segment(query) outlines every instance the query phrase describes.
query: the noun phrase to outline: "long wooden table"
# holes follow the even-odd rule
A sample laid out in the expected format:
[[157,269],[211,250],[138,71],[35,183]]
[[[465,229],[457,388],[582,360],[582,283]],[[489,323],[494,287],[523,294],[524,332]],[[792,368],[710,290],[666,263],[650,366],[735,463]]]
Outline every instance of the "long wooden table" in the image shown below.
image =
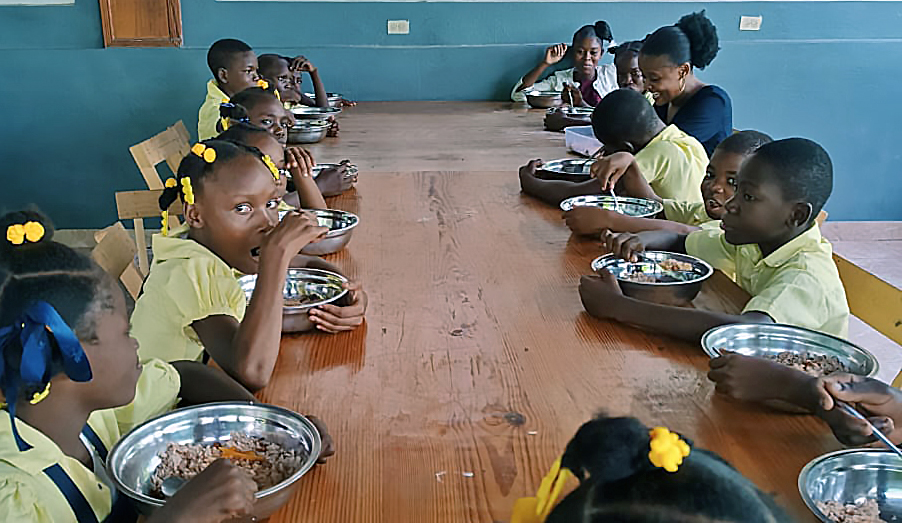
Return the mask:
[[[274,522],[507,522],[515,498],[534,494],[537,484],[579,425],[601,409],[613,414],[636,416],[648,424],[662,424],[693,438],[698,445],[717,451],[803,521],[815,521],[798,496],[795,479],[807,460],[840,447],[825,426],[812,417],[783,415],[716,396],[706,376],[707,360],[700,347],[587,316],[577,295],[578,276],[589,273],[589,262],[602,251],[597,242],[572,238],[557,211],[521,194],[515,172],[364,172],[356,190],[329,203],[360,214],[362,220],[348,248],[329,259],[363,282],[370,298],[366,324],[355,332],[339,335],[310,334],[284,337],[275,375],[260,399],[322,417],[336,440],[337,455],[302,479],[298,495],[270,520]],[[744,297],[731,282],[721,279],[706,287],[696,303],[734,311]]]

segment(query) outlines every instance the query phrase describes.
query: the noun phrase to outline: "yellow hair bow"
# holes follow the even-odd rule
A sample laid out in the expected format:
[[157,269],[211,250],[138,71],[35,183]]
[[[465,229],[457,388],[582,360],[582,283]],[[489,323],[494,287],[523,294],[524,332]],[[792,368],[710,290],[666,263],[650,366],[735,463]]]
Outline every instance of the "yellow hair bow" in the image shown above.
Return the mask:
[[257,85],[261,88],[265,90],[269,89],[269,84],[266,80],[262,79],[261,79],[257,81]]
[[553,464],[550,471],[542,480],[535,497],[527,497],[518,499],[513,508],[511,519],[511,523],[542,523],[549,515],[569,478],[574,476],[569,469],[561,467],[561,458],[557,458]]
[[263,155],[262,158],[263,163],[268,167],[272,174],[275,180],[279,180],[280,176],[279,171],[276,166],[272,159],[269,155]]
[[208,163],[213,163],[216,158],[216,152],[213,148],[209,147],[202,143],[197,143],[191,148],[191,152],[198,156],[202,158]]
[[691,450],[688,444],[680,438],[678,434],[671,432],[666,427],[656,427],[650,431],[651,440],[650,447],[649,458],[652,464],[657,467],[662,468],[671,473],[677,472],[685,457],[689,455]]
[[186,176],[181,178],[182,191],[184,198],[186,204],[193,205],[195,201],[193,190],[191,183],[190,177]]
[[52,383],[48,382],[45,388],[42,392],[35,393],[32,398],[29,402],[30,404],[35,405],[39,403],[45,399],[50,393],[51,384]]
[[24,224],[15,224],[8,226],[6,238],[11,243],[15,245],[21,245],[27,240],[28,242],[35,243],[41,240],[46,232],[43,225],[38,222],[33,221],[29,221]]
[[164,186],[167,188],[174,188],[177,186],[177,182],[175,178],[169,178],[165,181]]
[[168,225],[169,218],[168,211],[164,210],[161,213],[162,224],[161,228],[161,232],[162,236],[168,236],[169,224]]

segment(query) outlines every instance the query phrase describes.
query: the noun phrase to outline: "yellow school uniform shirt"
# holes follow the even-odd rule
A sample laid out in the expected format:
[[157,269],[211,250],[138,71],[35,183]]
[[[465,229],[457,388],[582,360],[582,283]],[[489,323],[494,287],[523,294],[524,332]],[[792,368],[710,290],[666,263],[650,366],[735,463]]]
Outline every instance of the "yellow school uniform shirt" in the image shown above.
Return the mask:
[[220,118],[220,106],[223,101],[230,99],[218,86],[215,80],[210,79],[207,84],[207,94],[198,114],[198,140],[201,141],[215,137],[219,134],[216,129],[216,125]]
[[136,393],[133,402],[125,406],[113,409],[117,421],[120,434],[125,434],[138,425],[149,419],[160,415],[174,409],[179,400],[178,394],[180,390],[180,376],[175,368],[168,363],[157,359],[151,359],[143,362],[143,369],[136,386]]
[[694,138],[683,132],[674,125],[668,125],[644,147],[635,154],[635,160],[641,172],[655,193],[662,198],[691,202],[702,202],[700,187],[709,160],[704,147]]
[[137,300],[132,318],[132,335],[140,342],[139,355],[142,361],[153,357],[168,361],[184,360],[201,361],[204,349],[191,324],[196,321],[215,315],[227,315],[242,321],[246,307],[246,298],[238,283],[235,272],[215,254],[200,244],[186,237],[187,224],[170,231],[170,236],[154,235],[152,245],[154,258],[149,275],[144,284],[143,293]]
[[735,282],[752,296],[742,312],[756,311],[768,314],[775,322],[808,328],[843,338],[847,337],[849,313],[845,292],[832,256],[832,246],[821,234],[817,224],[764,258],[757,245],[731,245],[725,241],[723,230],[703,230],[692,233],[686,239],[686,253],[705,260],[713,266],[729,274],[735,274]]
[[670,199],[664,199],[662,203],[665,217],[668,220],[677,222],[693,226],[698,226],[713,221],[707,213],[703,202],[689,202]]
[[[54,465],[60,465],[89,503],[99,521],[103,521],[111,512],[113,493],[94,472],[79,461],[64,454],[52,440],[20,419],[16,419],[16,426],[22,439],[33,447],[27,451],[19,451],[12,433],[9,415],[4,412],[0,416],[0,521],[22,523],[71,523],[76,521],[76,516],[63,494],[43,471]],[[111,449],[120,436],[115,417],[111,410],[95,411],[89,418],[88,423],[107,448]]]

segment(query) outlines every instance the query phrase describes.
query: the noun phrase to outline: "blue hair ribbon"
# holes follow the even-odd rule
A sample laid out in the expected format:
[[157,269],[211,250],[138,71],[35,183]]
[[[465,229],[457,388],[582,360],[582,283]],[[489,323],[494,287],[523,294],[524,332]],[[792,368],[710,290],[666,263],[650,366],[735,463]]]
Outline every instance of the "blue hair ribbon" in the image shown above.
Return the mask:
[[20,437],[15,422],[15,410],[21,384],[46,384],[53,376],[46,376],[52,356],[53,345],[50,338],[55,341],[62,355],[65,374],[72,380],[78,382],[86,382],[92,380],[92,372],[86,355],[76,335],[50,304],[39,301],[30,305],[13,324],[0,329],[0,348],[4,348],[16,338],[20,341],[22,352],[18,374],[12,376],[5,367],[5,357],[0,357],[0,384],[6,400],[13,433],[19,450],[27,450],[32,447]]

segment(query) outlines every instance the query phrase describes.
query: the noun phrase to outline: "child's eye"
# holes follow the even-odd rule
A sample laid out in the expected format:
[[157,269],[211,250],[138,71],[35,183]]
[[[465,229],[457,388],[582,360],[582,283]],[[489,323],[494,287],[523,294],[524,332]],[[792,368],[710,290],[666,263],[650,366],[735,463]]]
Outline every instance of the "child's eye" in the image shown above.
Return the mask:
[[743,199],[746,201],[750,201],[748,202],[754,201],[755,197],[748,193],[743,193]]
[[735,188],[737,187],[737,183],[736,178],[729,178],[728,177],[727,182],[731,187]]
[[263,126],[268,127],[272,125],[273,125],[273,120],[269,119],[263,119],[261,122]]
[[705,175],[705,179],[707,180],[711,180],[715,178],[715,177],[714,173],[708,172],[706,172]]
[[237,212],[241,214],[244,214],[252,212],[252,208],[249,204],[243,203],[241,204],[236,205],[235,210]]
[[267,209],[274,209],[278,207],[281,200],[277,199],[271,199],[267,204]]

